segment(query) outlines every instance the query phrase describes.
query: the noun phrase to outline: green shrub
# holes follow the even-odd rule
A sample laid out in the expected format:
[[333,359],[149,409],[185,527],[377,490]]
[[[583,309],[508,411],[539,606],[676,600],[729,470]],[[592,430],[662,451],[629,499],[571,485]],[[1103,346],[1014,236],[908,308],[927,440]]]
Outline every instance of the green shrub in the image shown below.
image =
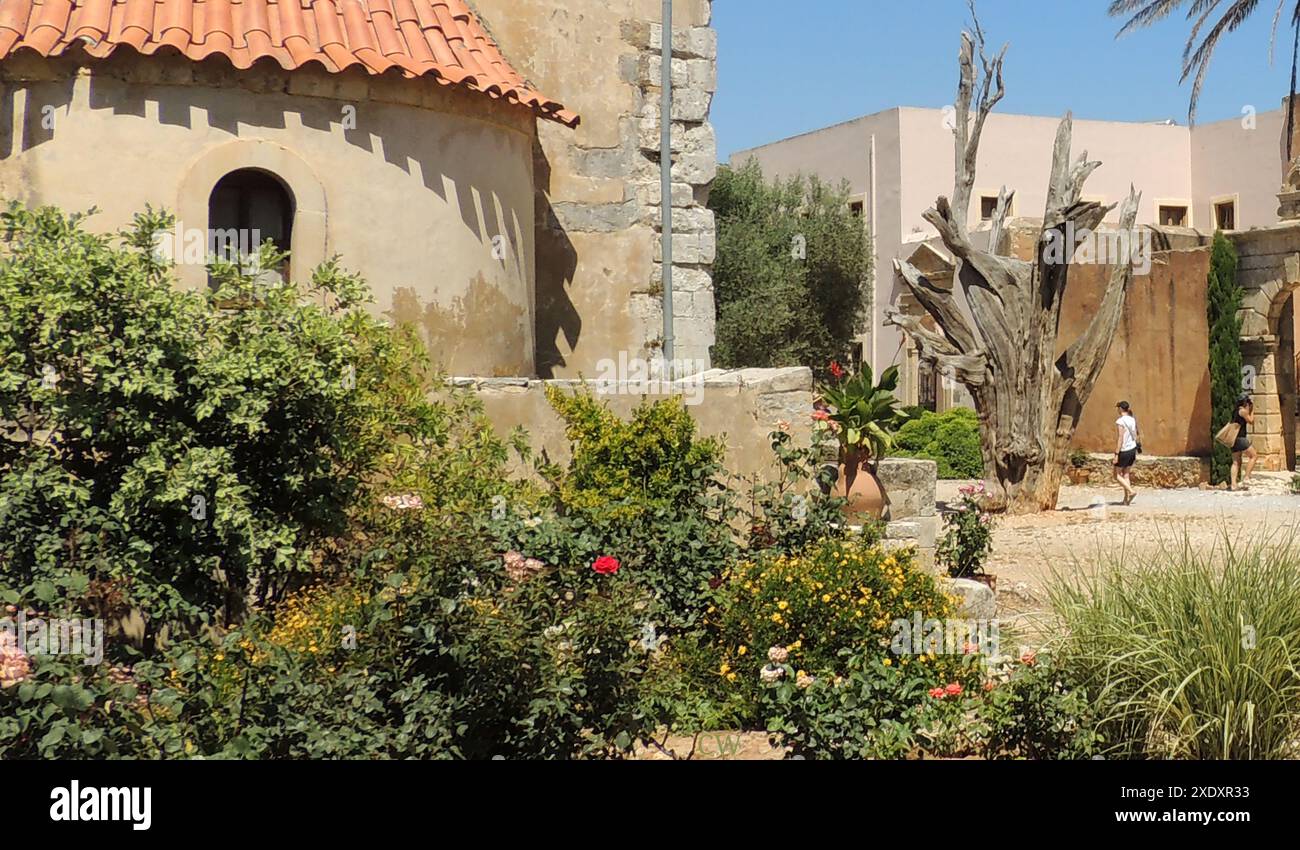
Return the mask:
[[936,547],[936,562],[947,569],[950,576],[956,578],[969,578],[983,573],[985,563],[992,551],[992,536],[993,516],[986,508],[986,493],[983,481],[973,485],[962,486],[959,490],[960,498],[956,508],[943,517],[945,530]]
[[542,565],[513,574],[503,559],[474,543],[447,538],[436,515],[410,511],[400,535],[369,555],[348,582],[299,591],[267,617],[259,615],[220,635],[183,636],[150,657],[116,669],[117,679],[96,667],[82,674],[72,662],[44,658],[24,680],[0,689],[0,758],[42,757],[441,758],[552,758],[619,755],[650,728],[641,712],[640,682],[655,644],[643,637],[648,601],[626,574],[600,575],[587,567]]
[[1035,653],[1022,660],[1026,663],[1014,664],[1004,681],[990,687],[977,704],[984,753],[990,758],[1008,758],[1077,760],[1091,758],[1102,749],[1102,740],[1096,729],[1098,718],[1097,708],[1089,700],[1087,690],[1074,680],[1070,671],[1062,666],[1049,654]]
[[1053,607],[1067,636],[1057,653],[1061,665],[1086,691],[1090,703],[1105,707],[1097,725],[1111,753],[1120,757],[1215,759],[1282,758],[1295,756],[1300,724],[1300,562],[1293,540],[1239,545],[1226,538],[1219,547],[1194,547],[1189,541],[1177,542],[1135,564],[1108,558],[1094,569],[1056,576],[1050,589]]
[[718,439],[697,437],[695,424],[678,397],[640,404],[625,422],[588,391],[567,394],[551,386],[546,396],[565,422],[573,456],[566,470],[547,464],[541,469],[551,488],[546,498],[529,503],[523,491],[492,527],[499,545],[551,563],[590,565],[599,555],[617,556],[632,579],[652,594],[666,622],[673,627],[686,627],[697,621],[710,580],[716,578],[739,551],[730,523],[738,516],[734,498],[724,485],[723,445]]
[[[386,331],[359,308],[366,286],[330,263],[317,271],[308,290],[243,274],[227,263],[213,269],[218,288],[200,293],[178,290],[167,267],[153,255],[153,235],[171,220],[151,213],[137,217],[135,229],[114,239],[85,232],[81,219],[49,208],[31,211],[14,206],[3,217],[9,241],[0,262],[0,423],[0,597],[47,604],[58,597],[80,605],[86,588],[110,584],[125,606],[143,610],[152,640],[162,622],[238,618],[246,602],[266,602],[312,568],[315,548],[344,528],[350,505],[384,450],[384,411],[367,389],[398,354]],[[261,267],[277,268],[284,258],[264,245]]]
[[934,460],[938,466],[937,474],[940,479],[964,479],[981,478],[984,473],[977,416],[972,409],[957,406],[939,414],[927,411],[905,423],[895,435],[893,453],[898,456]]
[[[791,434],[784,429],[770,433],[770,444],[781,472],[769,481],[757,476],[741,483],[750,495],[740,506],[742,518],[749,531],[746,550],[751,553],[766,551],[791,554],[822,540],[844,536],[848,531],[842,517],[846,498],[833,496],[835,467],[824,463],[827,431],[814,431],[814,442],[806,447],[796,445]],[[872,533],[879,534],[879,529],[871,528]]]
[[[909,552],[885,553],[874,539],[826,540],[794,555],[767,553],[735,565],[724,576],[706,618],[716,651],[713,668],[697,675],[710,676],[723,694],[740,693],[742,702],[751,706],[751,719],[757,716],[763,669],[769,663],[768,652],[780,648],[797,675],[833,674],[845,650],[883,657],[889,652],[898,619],[909,620],[919,611],[923,619],[947,618],[953,601],[938,588],[932,576],[917,566]],[[944,669],[949,659],[902,656],[887,663],[904,667],[932,664]]]

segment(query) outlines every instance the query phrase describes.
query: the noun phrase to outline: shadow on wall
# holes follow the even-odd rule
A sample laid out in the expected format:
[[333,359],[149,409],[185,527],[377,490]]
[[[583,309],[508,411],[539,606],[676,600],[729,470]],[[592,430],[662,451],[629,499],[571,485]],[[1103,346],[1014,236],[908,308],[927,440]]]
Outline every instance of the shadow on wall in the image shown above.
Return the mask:
[[[394,289],[391,309],[385,313],[397,324],[409,324],[419,329],[426,345],[444,368],[459,361],[462,351],[492,351],[502,355],[516,347],[517,338],[525,332],[528,319],[526,308],[509,301],[480,274],[471,283],[465,296],[456,296],[448,307],[434,302],[422,304],[413,289],[404,287]],[[499,363],[497,377],[511,377],[525,375],[530,364],[519,362],[513,367]],[[493,317],[490,322],[475,321],[484,316]]]
[[551,179],[551,166],[539,141],[534,137],[534,166],[536,197],[536,226],[535,239],[537,259],[536,268],[535,325],[536,337],[535,366],[538,376],[544,379],[554,378],[555,369],[567,365],[557,340],[562,334],[569,349],[576,348],[582,329],[582,320],[568,292],[576,273],[577,261],[576,249],[561,225],[550,203]]
[[[71,102],[75,79],[70,77],[56,82],[42,82],[33,84],[18,82],[0,82],[0,158],[8,156],[13,149],[15,132],[21,127],[19,151],[27,151],[53,139],[55,125],[61,114],[66,112]],[[16,94],[24,91],[24,110],[21,122],[14,120],[17,114],[18,100]],[[38,85],[41,92],[38,99],[32,93]]]

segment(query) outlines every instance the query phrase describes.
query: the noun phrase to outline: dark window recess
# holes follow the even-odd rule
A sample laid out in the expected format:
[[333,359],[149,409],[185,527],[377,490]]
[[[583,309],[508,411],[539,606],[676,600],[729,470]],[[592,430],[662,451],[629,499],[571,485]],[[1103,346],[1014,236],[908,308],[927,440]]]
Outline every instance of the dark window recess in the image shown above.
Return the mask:
[[1215,215],[1217,228],[1226,231],[1231,231],[1236,229],[1236,206],[1234,201],[1232,201],[1215,204]]
[[981,209],[981,221],[991,221],[997,209],[999,199],[995,196],[983,196],[980,201]]
[[[254,169],[242,169],[230,173],[221,179],[213,189],[209,203],[208,252],[237,263],[244,269],[250,258],[256,257],[262,243],[269,239],[278,250],[287,252],[291,244],[294,207],[292,199],[282,182],[270,173]],[[288,266],[286,262],[276,273],[287,278]]]
[[1187,226],[1188,210],[1187,206],[1165,206],[1163,205],[1159,207],[1159,222],[1161,226],[1183,227]]
[[851,202],[849,206],[851,214],[857,217],[862,217],[864,213],[864,203],[860,201],[854,201],[856,202]]

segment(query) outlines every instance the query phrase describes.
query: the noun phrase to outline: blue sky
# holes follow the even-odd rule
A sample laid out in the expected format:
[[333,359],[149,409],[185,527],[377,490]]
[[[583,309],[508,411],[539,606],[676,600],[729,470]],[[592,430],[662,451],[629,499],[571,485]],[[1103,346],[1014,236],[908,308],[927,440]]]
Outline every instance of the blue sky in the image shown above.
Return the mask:
[[[712,111],[722,161],[732,152],[895,106],[941,107],[952,102],[956,86],[956,57],[959,33],[969,18],[965,0],[714,0],[714,24],[719,36],[719,88]],[[1005,75],[1007,94],[997,110],[1012,113],[1059,115],[1070,109],[1080,118],[1143,121],[1171,118],[1186,124],[1190,84],[1179,84],[1181,55],[1190,26],[1181,13],[1115,40],[1122,20],[1107,16],[1108,0],[980,0],[977,10],[993,50],[1010,41]],[[1237,117],[1248,104],[1263,112],[1278,108],[1289,87],[1292,37],[1283,20],[1271,68],[1267,48],[1276,3],[1260,2],[1255,19],[1221,41],[1198,107],[1197,123]]]

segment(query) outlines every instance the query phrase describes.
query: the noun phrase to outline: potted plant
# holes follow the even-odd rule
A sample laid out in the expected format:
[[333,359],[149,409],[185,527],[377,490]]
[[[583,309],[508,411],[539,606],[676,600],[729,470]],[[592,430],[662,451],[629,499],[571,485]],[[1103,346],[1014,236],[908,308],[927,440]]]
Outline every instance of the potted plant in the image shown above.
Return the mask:
[[1080,449],[1076,448],[1069,454],[1070,467],[1068,471],[1068,476],[1072,484],[1079,485],[1087,483],[1090,479],[1090,472],[1086,467],[1088,459],[1088,455]]
[[878,464],[892,444],[895,432],[905,419],[894,393],[898,380],[898,366],[893,366],[883,372],[878,383],[873,380],[872,370],[865,363],[857,374],[851,374],[835,361],[830,366],[831,381],[820,389],[823,403],[813,413],[814,418],[823,422],[838,436],[840,472],[836,494],[848,500],[845,508],[846,518],[869,516],[878,520],[883,514],[887,496],[876,474]]
[[992,532],[993,518],[985,504],[986,488],[981,482],[959,488],[960,500],[954,510],[944,517],[945,532],[936,549],[936,562],[947,569],[949,575],[956,579],[964,578],[982,582],[996,592],[996,576],[984,572],[984,565],[992,550]]

